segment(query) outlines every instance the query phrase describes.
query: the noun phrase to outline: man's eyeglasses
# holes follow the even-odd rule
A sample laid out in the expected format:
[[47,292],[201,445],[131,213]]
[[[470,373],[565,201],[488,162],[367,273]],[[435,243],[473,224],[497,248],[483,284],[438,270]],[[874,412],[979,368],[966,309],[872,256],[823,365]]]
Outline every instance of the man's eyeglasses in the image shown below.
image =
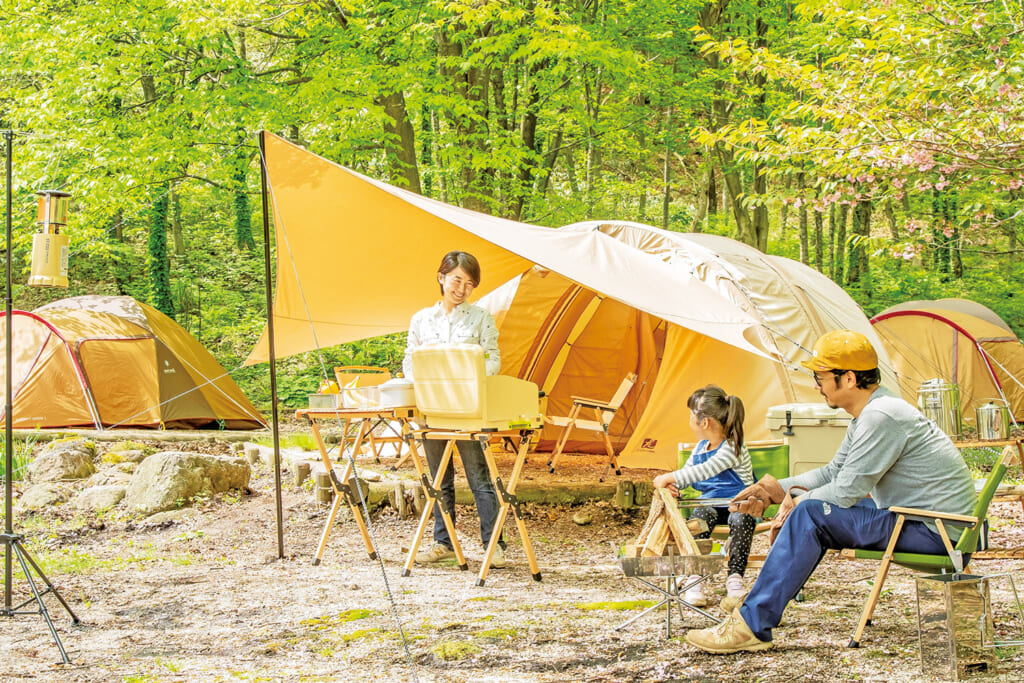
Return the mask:
[[[816,385],[820,388],[824,379],[828,377],[828,374],[824,377],[819,377],[817,372],[813,372],[813,378]],[[832,376],[837,379],[843,376],[848,371],[842,370],[833,370],[828,373]]]

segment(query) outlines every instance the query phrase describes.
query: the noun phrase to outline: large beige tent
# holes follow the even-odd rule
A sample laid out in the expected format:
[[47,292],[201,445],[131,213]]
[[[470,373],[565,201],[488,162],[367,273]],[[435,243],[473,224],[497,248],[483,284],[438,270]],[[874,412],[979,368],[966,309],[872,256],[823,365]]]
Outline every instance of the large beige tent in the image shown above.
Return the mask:
[[[413,312],[437,300],[436,269],[442,255],[453,248],[468,251],[479,257],[484,275],[479,297],[496,290],[487,300],[501,325],[502,374],[529,377],[550,392],[548,414],[565,409],[570,393],[609,397],[625,374],[637,371],[640,381],[620,412],[626,422],[611,429],[623,451],[623,465],[673,467],[677,442],[689,439],[685,398],[697,386],[717,381],[748,403],[748,438],[766,437],[765,412],[768,405],[798,401],[821,401],[809,375],[796,366],[821,332],[838,327],[851,327],[874,337],[870,324],[855,303],[827,278],[791,260],[767,256],[726,238],[672,233],[645,226],[620,223],[594,223],[555,229],[526,225],[461,209],[376,181],[325,160],[266,133],[264,159],[278,247],[276,292],[274,304],[275,350],[278,357],[406,329]],[[266,331],[246,363],[269,360]]]
[[[842,327],[856,329],[877,340],[865,315],[840,287],[816,271],[789,259],[769,256],[734,240],[713,235],[673,233],[633,222],[595,221],[562,227],[560,233],[581,235],[596,232],[613,237],[639,254],[656,257],[671,267],[699,278],[757,320],[761,346],[771,351],[772,358],[748,354],[604,296],[539,267],[530,270],[485,300],[499,322],[503,372],[533,380],[547,391],[549,414],[567,415],[573,395],[608,399],[626,373],[637,372],[639,379],[610,428],[614,443],[623,450],[619,461],[626,466],[672,467],[678,442],[693,440],[687,422],[686,399],[694,389],[713,382],[742,397],[747,411],[746,436],[752,440],[772,437],[764,421],[769,407],[785,403],[822,401],[809,374],[796,367],[820,333]],[[567,450],[602,452],[601,443],[592,432],[573,432]],[[541,448],[558,435],[556,430],[547,430]],[[883,354],[882,362],[887,384],[894,384]],[[663,297],[675,297],[672,289],[664,289]]]
[[[265,426],[260,414],[210,353],[177,323],[150,306],[125,296],[82,296],[63,299],[28,312],[12,311],[12,322],[0,313],[2,324],[12,324],[13,426],[17,428],[92,427],[99,429],[113,427],[206,428],[253,429]],[[6,371],[0,368],[0,384]]]
[[962,416],[965,421],[974,423],[976,408],[990,401],[1001,403],[1005,399],[1016,419],[1024,419],[1024,346],[1011,328],[992,311],[983,305],[965,299],[944,299],[933,301],[911,301],[889,308],[872,318],[872,322],[899,376],[900,389],[907,400],[916,403],[918,390],[924,381],[936,378],[957,384],[960,391]]

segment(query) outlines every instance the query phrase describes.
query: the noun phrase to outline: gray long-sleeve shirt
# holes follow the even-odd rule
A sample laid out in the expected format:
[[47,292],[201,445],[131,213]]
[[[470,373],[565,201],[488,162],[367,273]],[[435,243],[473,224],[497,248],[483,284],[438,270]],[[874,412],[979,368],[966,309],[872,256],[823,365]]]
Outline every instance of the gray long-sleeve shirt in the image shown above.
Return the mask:
[[808,488],[807,498],[823,500],[844,507],[850,507],[869,494],[879,508],[902,506],[965,515],[972,514],[977,499],[972,477],[959,452],[947,435],[909,403],[894,396],[887,390],[880,388],[875,391],[858,417],[851,420],[844,439],[831,462],[825,466],[779,481],[785,491],[794,485]]

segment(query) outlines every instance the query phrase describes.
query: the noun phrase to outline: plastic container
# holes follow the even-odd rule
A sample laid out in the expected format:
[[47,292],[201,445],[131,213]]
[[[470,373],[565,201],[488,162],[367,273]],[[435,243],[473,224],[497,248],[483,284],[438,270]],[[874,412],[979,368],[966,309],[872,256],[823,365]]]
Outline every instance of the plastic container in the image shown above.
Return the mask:
[[960,393],[959,388],[956,384],[948,382],[940,378],[935,378],[923,382],[918,391],[918,407],[925,416],[934,421],[941,431],[955,439],[959,439],[962,434],[962,427],[960,405]]
[[340,395],[335,393],[308,394],[309,404],[309,409],[314,410],[336,410],[339,406],[338,400]]
[[767,413],[767,425],[774,438],[785,439],[789,447],[789,476],[800,474],[828,464],[833,458],[844,437],[852,415],[841,409],[834,409],[823,403],[791,403],[769,407]]
[[1002,440],[1009,438],[1011,419],[1009,408],[1005,405],[997,405],[990,401],[976,409],[976,422],[978,433],[978,438],[982,440]]
[[346,409],[361,410],[372,410],[380,407],[381,396],[379,386],[367,386],[365,387],[341,387],[342,407]]
[[414,406],[415,404],[414,384],[412,380],[405,378],[394,378],[383,383],[379,386],[381,406],[387,408]]

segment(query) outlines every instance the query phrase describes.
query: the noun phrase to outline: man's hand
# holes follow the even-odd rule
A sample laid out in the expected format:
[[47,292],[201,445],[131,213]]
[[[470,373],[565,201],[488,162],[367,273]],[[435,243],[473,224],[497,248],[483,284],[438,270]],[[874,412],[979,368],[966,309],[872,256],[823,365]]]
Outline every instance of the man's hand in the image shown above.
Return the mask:
[[732,503],[729,507],[729,511],[749,514],[755,517],[762,517],[765,510],[772,504],[782,503],[786,496],[786,492],[782,488],[778,481],[771,474],[766,474],[762,479],[744,489],[732,499]]
[[801,501],[802,496],[798,495],[794,498],[793,493],[794,489],[806,490],[799,487],[792,487],[787,493],[780,506],[778,512],[772,521],[771,528],[776,529],[781,528],[783,524],[797,504]]
[[793,510],[803,499],[802,495],[793,496],[794,490],[806,493],[807,489],[803,487],[795,486],[788,490],[780,506],[778,512],[772,521],[769,533],[769,545],[773,544],[785,521]]
[[669,472],[658,476],[652,481],[655,488],[667,488],[673,496],[678,497],[679,492],[675,480],[673,473]]

